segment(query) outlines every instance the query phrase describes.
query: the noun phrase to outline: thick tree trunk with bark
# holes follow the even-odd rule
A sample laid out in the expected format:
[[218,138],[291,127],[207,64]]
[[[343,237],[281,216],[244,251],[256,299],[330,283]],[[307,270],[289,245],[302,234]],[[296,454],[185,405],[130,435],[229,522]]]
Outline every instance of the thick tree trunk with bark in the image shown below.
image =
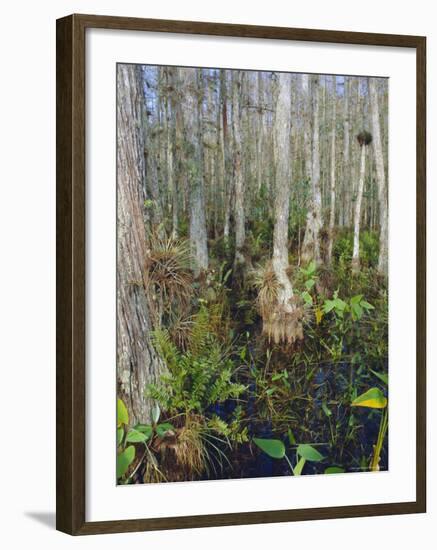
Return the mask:
[[380,126],[378,98],[375,79],[369,78],[369,86],[373,140],[373,147],[375,162],[378,191],[379,213],[380,232],[379,243],[380,251],[379,249],[378,271],[383,275],[388,275],[388,209],[386,189],[384,164]]
[[119,392],[127,406],[131,423],[149,422],[152,403],[144,394],[147,383],[156,383],[164,368],[153,348],[150,338],[151,325],[146,290],[147,286],[146,263],[147,256],[146,235],[144,221],[144,187],[145,171],[143,123],[143,97],[141,68],[131,65],[118,65],[117,74],[117,226],[117,311],[117,380]]
[[277,295],[277,301],[271,309],[269,317],[264,319],[264,330],[276,343],[283,342],[291,344],[296,340],[302,338],[301,313],[296,307],[293,295],[293,290],[288,271],[289,267],[288,254],[288,229],[291,177],[290,123],[291,119],[291,104],[290,100],[291,84],[291,78],[289,74],[281,73],[278,77],[278,93],[273,135],[274,144],[275,178],[276,182],[275,191],[274,214],[273,257],[272,264],[274,273],[278,284]]

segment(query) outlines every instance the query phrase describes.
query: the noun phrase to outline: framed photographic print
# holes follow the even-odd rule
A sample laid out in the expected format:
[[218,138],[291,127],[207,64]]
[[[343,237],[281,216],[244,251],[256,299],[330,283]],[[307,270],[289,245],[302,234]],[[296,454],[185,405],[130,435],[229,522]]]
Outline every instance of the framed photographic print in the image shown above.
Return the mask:
[[426,44],[425,37],[80,15],[72,15],[57,21],[57,529],[73,535],[425,512],[426,507],[425,366]]

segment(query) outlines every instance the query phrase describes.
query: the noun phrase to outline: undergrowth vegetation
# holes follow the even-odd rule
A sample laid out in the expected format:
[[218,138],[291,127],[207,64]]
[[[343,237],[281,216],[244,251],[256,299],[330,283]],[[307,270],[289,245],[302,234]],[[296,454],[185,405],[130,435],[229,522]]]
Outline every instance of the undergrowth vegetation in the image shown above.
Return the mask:
[[[387,452],[384,438],[387,428],[387,408],[381,404],[387,393],[388,323],[387,290],[382,280],[375,286],[378,241],[375,234],[367,231],[362,234],[362,271],[352,276],[350,271],[351,239],[347,234],[337,236],[331,266],[317,269],[314,262],[289,270],[295,291],[294,299],[302,312],[302,339],[290,346],[279,343],[262,328],[270,306],[277,299],[278,283],[270,262],[253,264],[242,280],[236,280],[232,264],[233,248],[221,239],[210,243],[214,259],[204,279],[194,280],[190,270],[190,250],[186,240],[153,239],[147,271],[152,296],[151,305],[156,326],[152,334],[153,346],[165,366],[165,372],[156,383],[146,385],[145,394],[155,401],[158,412],[152,424],[131,426],[123,414],[118,429],[118,478],[124,483],[323,473],[355,472],[387,468]],[[265,258],[267,245],[259,237],[254,245],[254,257]],[[369,390],[375,391],[381,400],[360,402],[359,397]]]

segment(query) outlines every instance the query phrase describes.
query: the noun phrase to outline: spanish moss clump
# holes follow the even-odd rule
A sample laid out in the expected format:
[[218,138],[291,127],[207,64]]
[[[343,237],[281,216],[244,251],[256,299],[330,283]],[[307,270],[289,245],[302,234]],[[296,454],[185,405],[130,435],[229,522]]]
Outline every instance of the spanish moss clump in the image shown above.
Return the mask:
[[371,133],[365,130],[362,130],[356,137],[358,142],[361,147],[363,146],[367,146],[371,143],[373,138]]

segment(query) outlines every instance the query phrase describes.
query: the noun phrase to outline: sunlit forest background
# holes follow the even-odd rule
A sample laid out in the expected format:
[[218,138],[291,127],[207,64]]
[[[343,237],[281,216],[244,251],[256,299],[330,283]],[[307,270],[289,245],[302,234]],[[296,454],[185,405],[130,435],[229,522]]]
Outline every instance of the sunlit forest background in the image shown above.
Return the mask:
[[117,71],[117,482],[123,484],[388,470],[388,80],[380,78],[118,64]]

